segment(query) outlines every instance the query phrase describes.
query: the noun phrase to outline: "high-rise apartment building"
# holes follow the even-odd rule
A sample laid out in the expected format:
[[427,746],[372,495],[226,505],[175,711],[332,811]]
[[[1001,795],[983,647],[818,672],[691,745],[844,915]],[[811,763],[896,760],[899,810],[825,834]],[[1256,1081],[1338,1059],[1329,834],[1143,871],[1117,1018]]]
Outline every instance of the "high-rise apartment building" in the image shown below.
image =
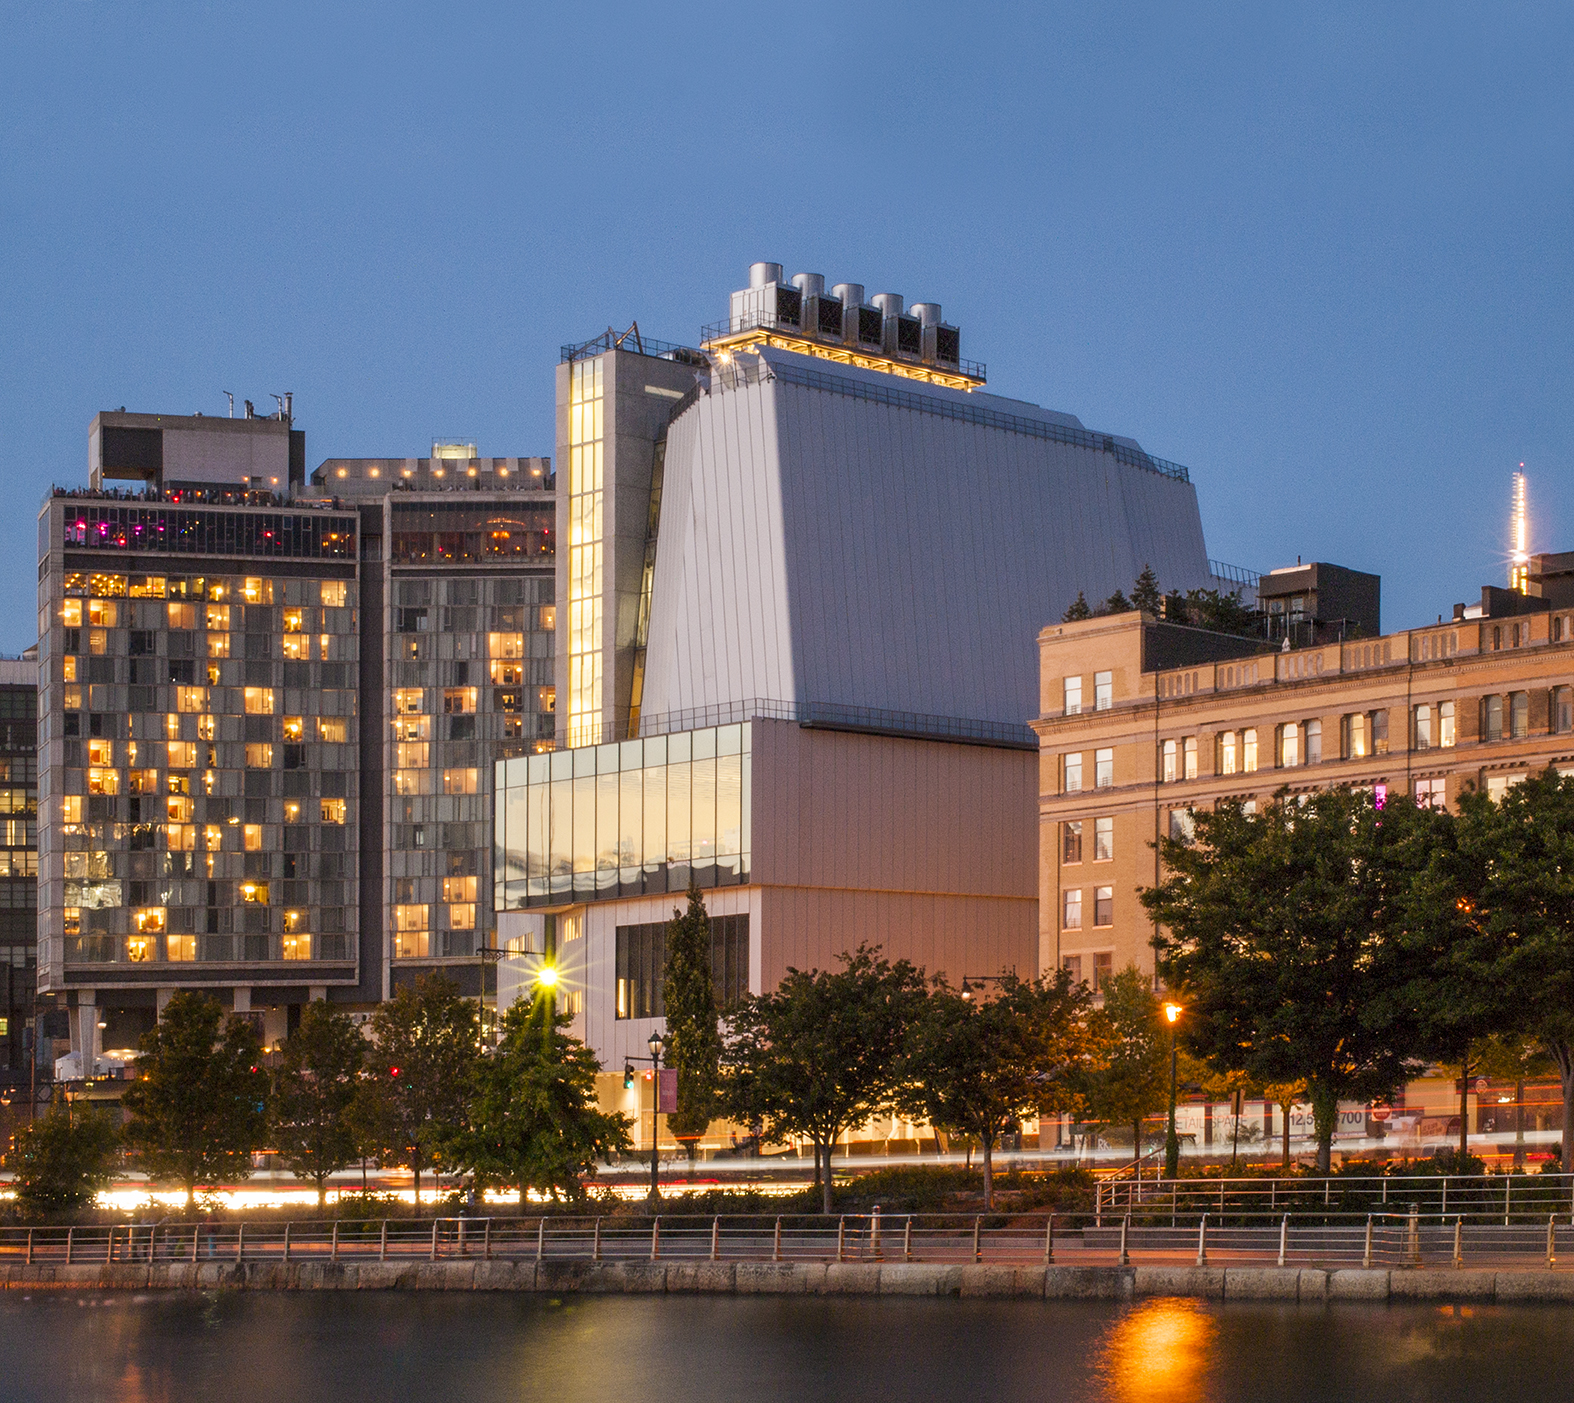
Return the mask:
[[[478,459],[472,447],[439,449],[430,460],[333,460],[304,481],[302,440],[282,411],[274,420],[100,414],[89,438],[93,489],[52,494],[40,514],[40,986],[72,1007],[74,1052],[132,1047],[175,988],[203,988],[256,1019],[269,1041],[285,1035],[311,997],[371,1005],[408,972],[445,964],[472,991],[481,979],[475,948],[492,943],[487,879],[492,761],[552,744],[553,508],[551,466],[545,459]],[[118,473],[140,491],[107,487]]]
[[[21,1086],[32,1080],[29,1059],[47,1051],[35,1024],[37,972],[37,782],[36,661],[28,657],[0,660],[0,1086]],[[44,1061],[46,1078],[51,1065]]]

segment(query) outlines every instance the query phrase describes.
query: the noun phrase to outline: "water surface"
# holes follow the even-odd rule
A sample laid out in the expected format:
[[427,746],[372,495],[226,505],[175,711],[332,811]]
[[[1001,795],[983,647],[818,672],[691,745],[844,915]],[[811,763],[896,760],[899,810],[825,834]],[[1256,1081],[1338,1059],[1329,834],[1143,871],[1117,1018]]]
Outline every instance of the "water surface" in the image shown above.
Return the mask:
[[35,1294],[0,1292],[0,1397],[11,1403],[174,1403],[178,1400],[243,1398],[279,1403],[547,1400],[563,1403],[637,1399],[691,1403],[872,1400],[1115,1400],[1126,1403],[1383,1399],[1387,1403],[1566,1398],[1574,1371],[1574,1312],[1558,1307],[1305,1306],[1156,1299],[1129,1304],[700,1297],[546,1297],[480,1294]]

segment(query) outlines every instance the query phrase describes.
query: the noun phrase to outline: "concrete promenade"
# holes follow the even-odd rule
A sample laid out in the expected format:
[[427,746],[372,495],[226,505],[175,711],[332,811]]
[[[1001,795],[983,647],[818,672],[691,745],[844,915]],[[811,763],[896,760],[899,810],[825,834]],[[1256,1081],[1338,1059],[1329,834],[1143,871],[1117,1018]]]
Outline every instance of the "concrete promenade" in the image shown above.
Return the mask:
[[170,1290],[319,1290],[508,1291],[550,1294],[884,1295],[910,1297],[1127,1300],[1153,1296],[1185,1296],[1215,1300],[1274,1300],[1321,1305],[1331,1301],[1546,1302],[1574,1303],[1574,1271],[1425,1268],[1326,1269],[1297,1267],[1076,1266],[916,1263],[585,1262],[576,1261],[441,1260],[434,1262],[279,1262],[0,1264],[0,1288],[19,1291]]

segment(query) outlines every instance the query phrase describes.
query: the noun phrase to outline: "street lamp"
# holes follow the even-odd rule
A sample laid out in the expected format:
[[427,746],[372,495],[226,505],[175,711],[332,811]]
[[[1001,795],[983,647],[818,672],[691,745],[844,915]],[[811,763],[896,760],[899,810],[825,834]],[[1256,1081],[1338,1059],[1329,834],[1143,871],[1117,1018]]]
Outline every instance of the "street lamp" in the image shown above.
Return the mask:
[[1177,1082],[1178,1060],[1176,1036],[1176,1025],[1183,1010],[1183,1006],[1167,1001],[1164,1005],[1164,1013],[1170,1027],[1171,1043],[1171,1071],[1168,1118],[1165,1157],[1165,1175],[1173,1181],[1178,1175],[1179,1145],[1177,1131]]
[[659,1204],[659,1119],[661,1058],[666,1047],[666,1043],[660,1030],[653,1030],[648,1042],[653,1070],[652,1134],[651,1155],[651,1175],[650,1198],[653,1205]]

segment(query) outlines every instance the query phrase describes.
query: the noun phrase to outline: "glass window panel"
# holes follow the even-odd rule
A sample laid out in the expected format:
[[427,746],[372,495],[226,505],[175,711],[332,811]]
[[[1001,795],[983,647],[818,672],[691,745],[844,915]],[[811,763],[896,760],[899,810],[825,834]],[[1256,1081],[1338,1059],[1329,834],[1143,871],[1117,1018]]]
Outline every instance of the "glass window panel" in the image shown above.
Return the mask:
[[[693,767],[691,853],[693,862],[697,867],[715,863],[717,838],[716,823],[716,799],[717,763],[713,753],[706,758],[694,760]],[[706,748],[714,752],[714,732],[699,732],[695,737],[705,736],[710,743]]]
[[595,817],[595,776],[585,775],[576,777],[573,784],[573,872],[593,872],[595,863],[596,828]]
[[667,770],[668,802],[667,842],[668,860],[673,863],[689,863],[691,856],[691,763],[686,761],[669,765]]
[[643,822],[643,864],[648,873],[665,864],[667,857],[667,784],[668,770],[663,764],[647,769],[644,773],[643,796],[644,815]]
[[537,783],[528,789],[527,817],[528,829],[525,838],[527,876],[533,880],[548,876],[550,852],[548,839],[550,834],[549,803],[552,792],[557,787],[546,783]]
[[615,870],[619,865],[619,797],[620,775],[614,770],[606,770],[597,776],[595,788],[596,818],[596,867],[598,871]]
[[555,779],[551,784],[550,874],[554,876],[573,872],[573,810],[572,779]]
[[639,769],[624,770],[619,778],[618,865],[624,868],[638,866],[644,861],[641,830],[642,818],[642,775]]
[[718,854],[722,856],[736,856],[742,853],[741,754],[733,753],[719,756],[717,762],[716,821]]

